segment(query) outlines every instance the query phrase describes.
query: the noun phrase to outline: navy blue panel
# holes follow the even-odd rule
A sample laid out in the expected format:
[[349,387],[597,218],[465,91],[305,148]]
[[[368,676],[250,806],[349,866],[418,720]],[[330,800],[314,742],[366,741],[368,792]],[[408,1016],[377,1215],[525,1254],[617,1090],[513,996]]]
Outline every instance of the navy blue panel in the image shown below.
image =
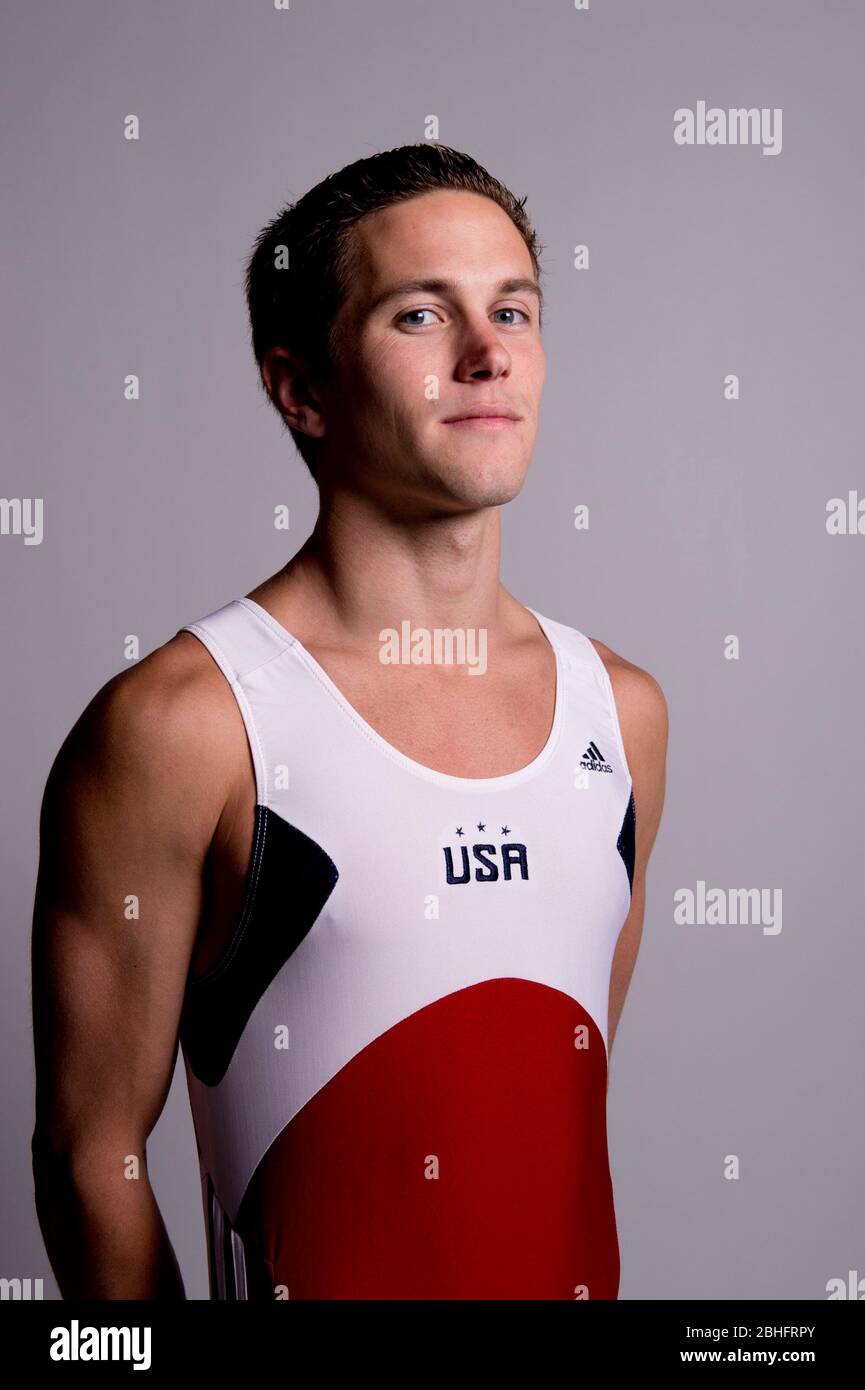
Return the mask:
[[617,848],[622,858],[626,868],[630,887],[633,889],[633,883],[635,852],[635,803],[632,789],[628,806],[625,813],[617,842]]
[[256,804],[253,852],[247,875],[245,902],[233,936],[214,965],[187,981],[180,1026],[180,1039],[194,1075],[205,1084],[215,1085],[223,1078],[247,1021],[274,977],[307,935],[329,897],[339,877],[335,864],[317,843],[266,806]]

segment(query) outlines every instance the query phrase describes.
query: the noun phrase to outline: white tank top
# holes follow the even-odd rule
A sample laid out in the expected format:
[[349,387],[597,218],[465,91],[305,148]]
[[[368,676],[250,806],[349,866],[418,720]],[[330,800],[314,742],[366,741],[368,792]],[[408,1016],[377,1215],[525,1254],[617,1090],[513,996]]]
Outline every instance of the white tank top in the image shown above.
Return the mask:
[[430,769],[395,749],[361,718],[309,652],[255,601],[242,596],[185,628],[203,642],[230,684],[244,721],[255,772],[255,831],[244,904],[229,940],[213,965],[187,982],[180,1033],[201,1168],[212,1298],[433,1299],[616,1298],[619,1256],[606,1138],[608,992],[614,948],[631,903],[636,810],[610,679],[587,636],[531,610],[556,652],[555,718],[546,744],[532,763],[504,776],[466,779]]

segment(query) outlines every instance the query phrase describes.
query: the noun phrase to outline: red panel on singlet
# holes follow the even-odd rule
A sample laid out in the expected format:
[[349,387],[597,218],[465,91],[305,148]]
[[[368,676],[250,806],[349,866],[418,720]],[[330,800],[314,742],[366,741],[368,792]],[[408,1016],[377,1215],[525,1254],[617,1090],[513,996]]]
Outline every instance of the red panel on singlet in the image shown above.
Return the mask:
[[256,1169],[237,1220],[249,1261],[259,1259],[269,1296],[297,1299],[615,1299],[619,1288],[619,1257],[606,1136],[607,1063],[604,1042],[593,1020],[573,998],[545,985],[511,978],[489,980],[446,996],[405,1019],[362,1050],[310,1099],[274,1141]]

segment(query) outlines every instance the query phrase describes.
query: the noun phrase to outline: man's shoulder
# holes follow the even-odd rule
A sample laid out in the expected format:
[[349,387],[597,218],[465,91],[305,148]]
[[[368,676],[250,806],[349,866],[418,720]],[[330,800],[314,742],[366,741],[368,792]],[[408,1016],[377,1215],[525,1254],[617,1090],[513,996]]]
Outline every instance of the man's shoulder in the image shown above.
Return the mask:
[[224,676],[205,647],[192,633],[181,631],[135,663],[119,672],[104,685],[90,703],[121,732],[149,738],[181,737],[195,733],[198,739],[219,738],[236,707],[236,701]]
[[602,661],[616,690],[621,689],[623,696],[644,705],[647,713],[660,711],[662,707],[666,710],[666,699],[660,683],[649,671],[632,662],[596,638],[589,638]]
[[203,644],[192,633],[181,631],[141,659],[115,674],[97,691],[66,736],[51,772],[55,781],[65,770],[78,776],[89,773],[114,783],[134,778],[144,791],[152,782],[174,777],[186,783],[196,776],[212,776],[217,788],[221,777],[230,776],[233,760],[244,753],[244,737],[241,716],[231,689]]

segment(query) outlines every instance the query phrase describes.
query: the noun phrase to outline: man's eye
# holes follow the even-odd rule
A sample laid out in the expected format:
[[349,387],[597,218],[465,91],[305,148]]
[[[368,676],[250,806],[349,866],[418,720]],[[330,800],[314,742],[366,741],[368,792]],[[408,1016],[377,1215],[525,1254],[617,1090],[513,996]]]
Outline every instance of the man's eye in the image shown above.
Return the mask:
[[[407,311],[399,317],[398,322],[403,322],[412,315],[434,314],[433,310],[425,308],[420,308],[408,311]],[[407,326],[427,326],[422,323],[414,323]]]
[[530,321],[530,315],[524,310],[512,306],[495,311],[495,313],[514,314],[521,314],[524,321]]

